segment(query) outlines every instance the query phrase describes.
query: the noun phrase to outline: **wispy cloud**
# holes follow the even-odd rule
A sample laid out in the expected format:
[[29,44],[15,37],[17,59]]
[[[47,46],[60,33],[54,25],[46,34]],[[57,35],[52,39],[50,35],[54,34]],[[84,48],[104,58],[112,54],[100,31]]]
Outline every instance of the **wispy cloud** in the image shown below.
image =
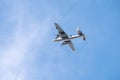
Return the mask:
[[[11,26],[13,33],[9,35],[11,38],[11,40],[7,42],[9,43],[4,47],[4,49],[0,51],[1,55],[0,60],[0,80],[25,80],[26,77],[25,76],[27,73],[25,69],[26,67],[25,63],[24,65],[26,58],[27,58],[30,56],[26,54],[30,51],[32,45],[37,44],[42,44],[46,37],[50,29],[49,25],[50,19],[50,18],[47,14],[47,17],[42,21],[41,19],[41,22],[37,20],[34,19],[31,13],[29,16],[29,11],[26,9],[24,8],[28,7],[26,8],[30,7],[25,5],[27,4],[22,4],[22,2],[18,2],[14,0],[13,1],[13,3],[8,1],[9,2],[5,1],[4,2],[5,5],[6,3],[7,7],[10,7],[10,11],[5,11],[10,14],[6,14],[4,15],[8,17],[4,17],[5,21],[4,20],[4,24],[11,23],[15,24],[14,25],[14,28],[13,25],[9,25],[10,28]],[[3,36],[6,34],[2,34]]]
[[[63,60],[61,60],[66,54],[64,56],[62,55],[66,52],[64,51],[62,52],[61,50],[56,48],[51,44],[49,45],[52,45],[52,49],[51,46],[47,45],[49,43],[48,40],[50,40],[48,35],[52,32],[50,32],[51,28],[51,22],[53,25],[53,21],[57,21],[61,19],[63,17],[61,16],[60,15],[59,10],[55,9],[53,5],[51,5],[45,1],[39,3],[36,1],[31,2],[26,0],[27,1],[22,1],[12,0],[12,2],[10,1],[4,1],[4,5],[5,4],[8,6],[6,7],[10,7],[10,12],[9,10],[4,12],[5,13],[4,18],[4,24],[2,25],[9,24],[13,24],[11,25],[6,25],[8,29],[8,27],[12,28],[4,31],[9,31],[9,33],[7,34],[1,34],[4,36],[9,35],[9,38],[6,39],[9,39],[5,42],[7,43],[3,49],[3,50],[0,51],[1,54],[0,59],[0,80],[31,80],[36,78],[36,77],[42,80],[44,79],[48,80],[52,80],[56,79],[57,74],[56,73],[60,72],[61,76],[67,74],[65,73],[69,73],[71,68],[67,64],[65,64]],[[39,48],[34,50],[34,46],[36,49],[36,46],[39,46]],[[3,40],[6,40],[4,37]],[[59,58],[58,55],[61,55]],[[72,67],[75,68],[75,66]],[[56,54],[51,54],[54,53]]]

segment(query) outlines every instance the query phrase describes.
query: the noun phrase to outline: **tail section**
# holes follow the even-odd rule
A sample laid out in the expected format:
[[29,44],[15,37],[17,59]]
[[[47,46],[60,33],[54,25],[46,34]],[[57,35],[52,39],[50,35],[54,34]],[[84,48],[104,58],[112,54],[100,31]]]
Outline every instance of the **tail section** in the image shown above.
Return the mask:
[[86,39],[85,35],[81,32],[79,26],[76,30],[79,36],[82,37],[83,40],[87,40]]

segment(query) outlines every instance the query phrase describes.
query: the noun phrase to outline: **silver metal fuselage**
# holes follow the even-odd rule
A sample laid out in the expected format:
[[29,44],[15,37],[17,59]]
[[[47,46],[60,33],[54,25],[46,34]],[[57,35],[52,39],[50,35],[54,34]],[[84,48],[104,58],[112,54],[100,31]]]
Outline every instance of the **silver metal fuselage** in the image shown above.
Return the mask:
[[65,41],[73,39],[80,37],[82,36],[79,35],[70,35],[72,36],[67,36],[69,37],[64,39],[60,37],[59,37],[55,39],[51,40],[54,42]]

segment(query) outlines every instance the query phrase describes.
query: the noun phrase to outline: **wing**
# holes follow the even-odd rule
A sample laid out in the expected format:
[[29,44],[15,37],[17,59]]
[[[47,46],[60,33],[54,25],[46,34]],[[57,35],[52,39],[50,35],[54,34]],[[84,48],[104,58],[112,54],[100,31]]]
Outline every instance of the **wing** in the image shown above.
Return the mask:
[[75,49],[72,42],[70,40],[70,43],[68,44],[73,51],[75,51]]
[[54,23],[56,28],[58,31],[60,35],[60,37],[64,38],[62,39],[68,38],[68,36],[63,30],[57,23]]
[[54,23],[56,28],[60,34],[65,34],[65,33],[61,27],[56,23]]
[[65,43],[69,45],[70,48],[74,51],[75,51],[75,49],[72,42],[70,41],[72,40],[67,40],[69,41],[64,41]]

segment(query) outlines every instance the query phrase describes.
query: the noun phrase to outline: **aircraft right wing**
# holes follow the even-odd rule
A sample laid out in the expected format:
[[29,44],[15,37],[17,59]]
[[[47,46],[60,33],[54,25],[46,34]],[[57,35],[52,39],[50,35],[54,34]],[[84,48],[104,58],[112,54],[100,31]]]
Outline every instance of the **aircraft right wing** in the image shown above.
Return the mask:
[[68,36],[63,30],[57,23],[54,23],[56,28],[58,31],[60,35],[60,38],[61,36],[64,40],[64,38],[68,38]]
[[56,28],[60,34],[65,34],[65,33],[61,27],[56,23],[54,23]]

